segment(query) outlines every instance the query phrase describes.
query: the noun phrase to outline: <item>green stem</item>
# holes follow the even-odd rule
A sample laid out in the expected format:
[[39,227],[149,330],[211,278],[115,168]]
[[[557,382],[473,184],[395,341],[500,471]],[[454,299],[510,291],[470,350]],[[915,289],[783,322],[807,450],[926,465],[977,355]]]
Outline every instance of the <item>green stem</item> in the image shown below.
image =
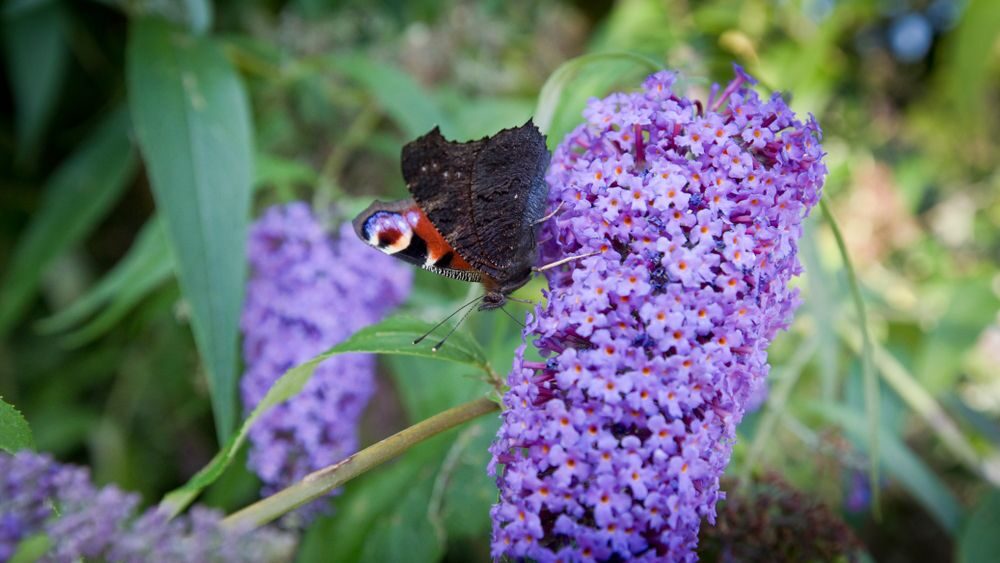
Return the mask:
[[869,480],[873,496],[872,501],[873,513],[876,519],[880,518],[879,485],[878,479],[879,465],[878,431],[879,425],[879,408],[880,404],[878,380],[873,368],[872,359],[872,342],[868,328],[867,314],[858,279],[846,247],[844,239],[837,223],[824,199],[820,199],[819,204],[822,213],[830,227],[843,261],[853,302],[857,313],[861,336],[861,355],[868,435],[870,462]]
[[354,478],[399,455],[420,442],[468,421],[498,409],[499,405],[486,398],[480,398],[440,413],[401,431],[357,453],[338,463],[311,473],[298,482],[276,493],[230,515],[221,522],[225,529],[245,531],[264,525],[308,502],[317,499]]

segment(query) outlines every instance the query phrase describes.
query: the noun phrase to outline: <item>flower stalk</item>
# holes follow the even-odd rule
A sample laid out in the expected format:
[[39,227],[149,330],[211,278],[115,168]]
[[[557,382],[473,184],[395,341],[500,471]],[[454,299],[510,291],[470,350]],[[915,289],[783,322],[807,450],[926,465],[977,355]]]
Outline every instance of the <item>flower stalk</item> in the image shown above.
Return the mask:
[[319,498],[356,477],[398,456],[412,447],[436,435],[479,417],[498,410],[499,405],[490,399],[483,397],[442,412],[386,438],[381,441],[358,452],[342,461],[309,474],[296,483],[225,518],[221,524],[225,529],[245,530],[262,526],[276,519],[302,505]]

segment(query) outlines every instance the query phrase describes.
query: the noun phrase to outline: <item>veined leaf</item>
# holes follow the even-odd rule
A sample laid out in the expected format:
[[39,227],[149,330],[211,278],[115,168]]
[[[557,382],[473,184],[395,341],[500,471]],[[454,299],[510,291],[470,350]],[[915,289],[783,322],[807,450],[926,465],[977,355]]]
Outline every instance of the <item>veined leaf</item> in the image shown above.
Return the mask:
[[16,246],[0,286],[0,336],[6,333],[19,318],[35,294],[42,274],[54,259],[87,236],[91,230],[117,200],[135,171],[136,158],[128,134],[128,115],[123,111],[116,111],[107,118],[56,171],[47,182],[45,198]]
[[0,398],[0,449],[9,453],[13,453],[26,448],[32,448],[34,442],[30,428],[24,416],[14,407]]
[[237,412],[236,389],[238,323],[246,275],[245,249],[253,172],[253,145],[248,102],[242,82],[220,48],[208,38],[193,36],[160,19],[133,19],[127,51],[127,77],[130,103],[138,140],[147,166],[160,218],[164,223],[184,298],[190,303],[193,332],[207,372],[218,436],[222,444],[231,435]]
[[263,413],[294,396],[304,387],[320,363],[335,355],[350,352],[422,356],[466,364],[490,374],[491,370],[481,348],[470,335],[456,332],[438,352],[434,352],[427,346],[413,345],[413,338],[422,334],[433,325],[405,317],[391,317],[381,322],[362,329],[345,341],[335,346],[328,351],[288,371],[278,379],[240,427],[238,431],[205,467],[192,477],[187,484],[165,496],[162,505],[172,514],[177,514],[193,501],[203,489],[219,478],[245,441],[250,428]]

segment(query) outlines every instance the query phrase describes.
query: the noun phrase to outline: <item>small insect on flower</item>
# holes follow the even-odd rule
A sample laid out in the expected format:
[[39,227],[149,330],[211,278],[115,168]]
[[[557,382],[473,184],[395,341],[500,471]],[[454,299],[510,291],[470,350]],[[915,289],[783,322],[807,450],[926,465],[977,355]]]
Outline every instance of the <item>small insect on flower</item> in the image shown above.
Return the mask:
[[402,152],[402,172],[412,198],[393,202],[375,201],[353,220],[356,234],[368,244],[386,253],[446,277],[483,284],[486,294],[460,308],[479,302],[479,311],[503,308],[511,293],[530,281],[537,254],[537,228],[542,221],[548,195],[548,187],[544,178],[550,157],[544,137],[531,120],[521,126],[503,130],[490,137],[468,142],[447,141],[437,128],[406,145]]

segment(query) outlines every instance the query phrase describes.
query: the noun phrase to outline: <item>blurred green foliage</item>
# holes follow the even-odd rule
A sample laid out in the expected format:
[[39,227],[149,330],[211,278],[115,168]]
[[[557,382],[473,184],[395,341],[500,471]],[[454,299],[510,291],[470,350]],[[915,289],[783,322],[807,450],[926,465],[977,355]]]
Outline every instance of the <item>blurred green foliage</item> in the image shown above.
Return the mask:
[[[636,85],[648,69],[639,58],[682,71],[687,88],[702,93],[712,81],[725,81],[735,60],[761,79],[762,87],[786,92],[797,112],[813,112],[823,126],[830,173],[824,196],[841,226],[867,305],[881,389],[878,423],[882,518],[873,518],[865,478],[869,440],[859,357],[861,337],[840,254],[827,224],[814,215],[799,249],[807,272],[799,282],[804,303],[792,328],[771,347],[771,399],[742,423],[730,475],[744,477],[766,468],[840,512],[876,559],[976,561],[993,546],[1000,475],[1000,222],[1000,12],[992,0],[578,1],[297,1],[209,2],[205,0],[83,1],[11,0],[0,9],[4,53],[0,163],[0,429],[27,416],[37,448],[92,467],[97,480],[140,491],[152,503],[206,465],[236,422],[237,324],[244,272],[241,242],[248,222],[265,206],[294,199],[309,199],[333,226],[373,198],[403,195],[397,159],[403,143],[438,124],[451,139],[477,138],[544,112],[550,120],[550,146],[575,124],[587,98]],[[346,487],[334,515],[317,522],[304,536],[299,558],[454,560],[488,560],[488,508],[497,494],[484,470],[496,421],[483,420],[435,438]],[[480,374],[464,365],[393,356],[382,363],[380,390],[361,433],[367,443],[488,390]],[[479,340],[493,369],[504,374],[519,340],[518,327],[503,315],[474,315],[463,330]],[[426,319],[442,318],[467,294],[463,285],[419,272],[406,311]],[[226,510],[255,500],[258,486],[238,458],[204,496]],[[630,55],[579,59],[555,97],[538,97],[549,76],[574,56],[612,52]],[[162,123],[186,123],[188,135],[171,139]],[[536,280],[523,293],[537,296],[542,284]]]

